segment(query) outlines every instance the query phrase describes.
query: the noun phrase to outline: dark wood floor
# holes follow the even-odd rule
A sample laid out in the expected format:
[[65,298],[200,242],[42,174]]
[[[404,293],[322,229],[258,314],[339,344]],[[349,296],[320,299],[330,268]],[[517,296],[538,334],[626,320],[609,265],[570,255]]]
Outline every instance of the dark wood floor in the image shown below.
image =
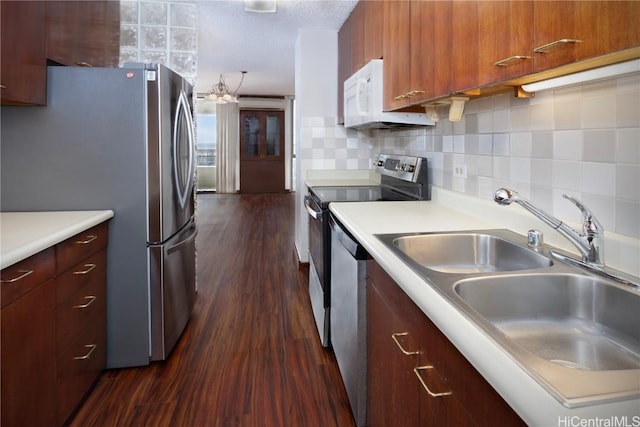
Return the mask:
[[170,426],[174,427],[225,426],[333,426],[348,427],[354,425],[346,395],[333,355],[322,348],[317,337],[307,291],[307,272],[298,268],[294,250],[294,194],[242,195],[201,194],[198,200],[198,296],[193,317],[168,361],[155,363],[148,367],[106,371],[70,425],[79,427],[96,426]]

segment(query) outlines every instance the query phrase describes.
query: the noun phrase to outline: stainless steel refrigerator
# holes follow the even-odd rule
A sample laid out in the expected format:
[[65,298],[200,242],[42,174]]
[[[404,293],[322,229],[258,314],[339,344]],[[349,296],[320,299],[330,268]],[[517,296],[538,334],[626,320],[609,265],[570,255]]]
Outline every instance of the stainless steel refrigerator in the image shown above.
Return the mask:
[[195,248],[196,233],[194,188],[195,156],[191,85],[168,68],[155,64],[129,64],[123,68],[49,67],[47,81],[48,90],[47,107],[1,107],[1,210],[6,211],[78,210],[111,209],[116,213],[110,224],[107,275],[107,368],[148,365],[151,360],[165,360],[181,335],[191,315],[196,295]]

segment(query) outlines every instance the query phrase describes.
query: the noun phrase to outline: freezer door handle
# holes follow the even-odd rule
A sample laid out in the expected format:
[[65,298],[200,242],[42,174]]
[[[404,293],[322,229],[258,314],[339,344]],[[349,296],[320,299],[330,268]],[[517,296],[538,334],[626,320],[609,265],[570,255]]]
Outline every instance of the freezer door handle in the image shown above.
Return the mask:
[[189,233],[186,238],[180,240],[174,244],[170,246],[168,246],[166,250],[168,255],[178,250],[183,246],[193,241],[197,237],[197,232],[195,224],[188,227],[189,228],[182,233]]

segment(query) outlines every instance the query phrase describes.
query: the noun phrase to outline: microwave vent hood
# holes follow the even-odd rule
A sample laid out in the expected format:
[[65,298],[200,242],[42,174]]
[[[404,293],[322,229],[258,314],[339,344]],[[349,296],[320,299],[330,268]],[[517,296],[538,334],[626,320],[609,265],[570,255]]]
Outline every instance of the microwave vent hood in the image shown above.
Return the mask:
[[375,129],[388,129],[431,126],[436,125],[425,113],[403,112],[383,112],[383,60],[376,59],[371,61],[344,82],[344,124],[346,128]]

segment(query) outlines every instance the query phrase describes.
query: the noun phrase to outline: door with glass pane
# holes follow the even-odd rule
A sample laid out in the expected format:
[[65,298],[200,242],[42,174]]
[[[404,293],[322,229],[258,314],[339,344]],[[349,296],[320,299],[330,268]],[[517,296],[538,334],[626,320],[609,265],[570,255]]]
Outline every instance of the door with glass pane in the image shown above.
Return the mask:
[[245,110],[240,110],[240,193],[262,193],[285,192],[284,134],[284,111]]

